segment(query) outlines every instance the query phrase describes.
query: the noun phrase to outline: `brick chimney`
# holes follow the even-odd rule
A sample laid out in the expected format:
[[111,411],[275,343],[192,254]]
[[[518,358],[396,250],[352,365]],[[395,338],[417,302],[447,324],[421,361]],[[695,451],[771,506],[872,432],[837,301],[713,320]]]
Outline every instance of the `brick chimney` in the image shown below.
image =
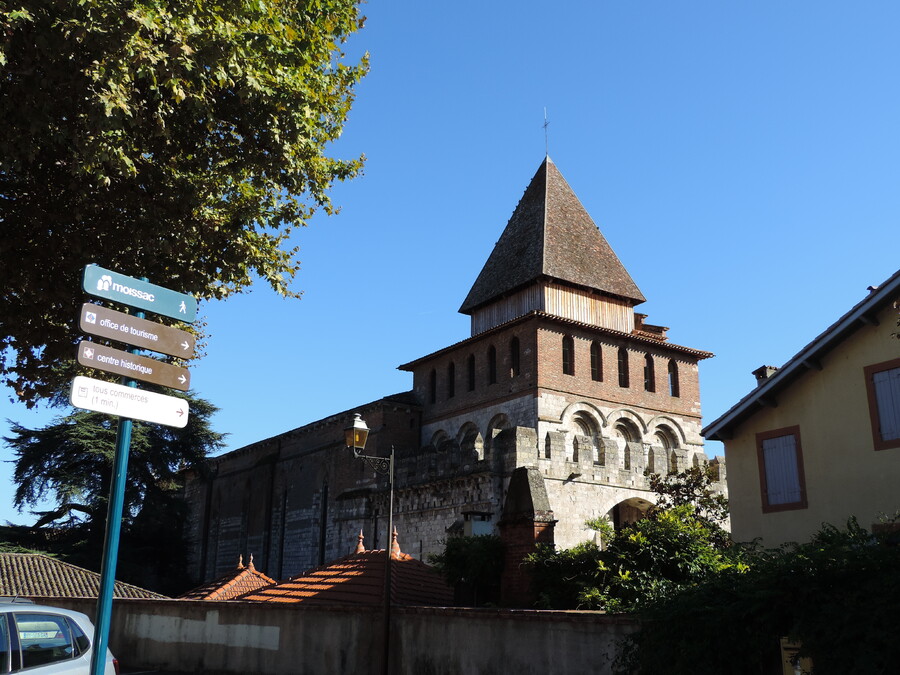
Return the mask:
[[757,387],[761,385],[774,375],[778,371],[778,367],[772,366],[764,365],[751,372],[756,377],[757,383]]

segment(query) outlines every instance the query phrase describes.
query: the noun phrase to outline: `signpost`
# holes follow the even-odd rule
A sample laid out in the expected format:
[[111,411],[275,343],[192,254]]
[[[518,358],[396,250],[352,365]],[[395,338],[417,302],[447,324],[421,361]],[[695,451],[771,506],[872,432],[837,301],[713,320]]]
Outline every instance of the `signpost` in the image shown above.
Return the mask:
[[82,307],[80,317],[80,329],[87,333],[185,359],[193,358],[195,346],[195,337],[189,332],[160,324],[90,303],[85,303]]
[[191,323],[196,318],[197,302],[193,296],[173,291],[150,283],[145,280],[132,278],[94,265],[89,265],[85,268],[83,280],[83,290],[91,295]]
[[188,403],[182,399],[174,397],[82,376],[76,376],[73,381],[69,399],[74,407],[180,428],[186,427],[188,419]]
[[184,391],[190,389],[190,372],[186,369],[147,357],[135,355],[88,341],[82,341],[79,345],[77,360],[79,364],[131,378]]
[[[89,341],[82,341],[79,346],[78,363],[125,376],[121,385],[82,376],[74,377],[69,398],[74,407],[119,416],[112,482],[96,617],[91,675],[103,675],[108,640],[117,557],[133,418],[183,429],[187,424],[189,416],[188,402],[180,398],[138,389],[136,379],[184,390],[189,389],[190,379],[186,369],[136,354],[137,348],[126,352]],[[133,315],[88,303],[82,306],[79,323],[85,333],[185,359],[193,357],[195,338],[188,332],[145,320],[143,310],[187,322],[196,319],[197,301],[193,296],[177,292],[94,265],[88,265],[84,271],[82,287],[90,295],[119,303],[139,310]]]

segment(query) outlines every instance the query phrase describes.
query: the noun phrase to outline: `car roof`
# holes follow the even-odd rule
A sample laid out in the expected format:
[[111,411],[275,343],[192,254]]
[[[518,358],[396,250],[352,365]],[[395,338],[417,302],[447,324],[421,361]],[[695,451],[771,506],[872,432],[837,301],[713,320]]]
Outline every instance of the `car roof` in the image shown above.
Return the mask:
[[0,599],[0,612],[19,611],[28,611],[32,612],[39,611],[43,611],[50,612],[84,620],[89,620],[87,616],[81,612],[50,605],[37,604],[31,600],[22,598],[14,599],[5,599]]

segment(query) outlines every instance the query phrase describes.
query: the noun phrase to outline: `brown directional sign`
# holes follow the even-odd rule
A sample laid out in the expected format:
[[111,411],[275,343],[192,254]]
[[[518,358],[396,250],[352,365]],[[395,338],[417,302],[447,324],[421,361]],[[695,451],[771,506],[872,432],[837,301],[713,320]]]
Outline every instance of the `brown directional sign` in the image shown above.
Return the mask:
[[146,320],[90,303],[85,303],[82,307],[80,318],[80,327],[83,332],[185,359],[190,359],[194,355],[195,338],[192,334],[185,331]]
[[77,361],[82,365],[131,378],[185,391],[190,388],[190,372],[186,369],[150,358],[133,354],[84,340],[79,345]]

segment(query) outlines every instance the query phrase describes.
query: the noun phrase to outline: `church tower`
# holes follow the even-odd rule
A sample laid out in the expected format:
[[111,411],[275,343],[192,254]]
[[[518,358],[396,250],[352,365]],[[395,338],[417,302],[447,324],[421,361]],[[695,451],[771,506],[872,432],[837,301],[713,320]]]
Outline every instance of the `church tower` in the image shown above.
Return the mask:
[[[508,477],[518,467],[536,468],[543,477],[550,505],[557,519],[556,543],[567,548],[594,534],[583,525],[586,519],[607,516],[616,524],[636,519],[653,500],[644,471],[664,474],[706,461],[701,436],[698,362],[713,354],[669,343],[665,327],[651,325],[634,308],[645,301],[644,296],[549,156],[539,167],[459,311],[471,317],[471,338],[400,367],[414,373],[414,394],[423,406],[422,445],[461,453],[458,462],[488,463],[495,475]],[[495,514],[503,503],[491,507]]]
[[[649,324],[634,309],[646,299],[558,170],[547,157],[537,171],[459,310],[471,318],[471,335],[464,340],[399,367],[413,373],[413,390],[355,407],[214,458],[206,475],[188,476],[185,493],[191,512],[187,527],[191,551],[190,574],[199,581],[212,579],[230,570],[239,553],[255,553],[260,568],[276,579],[294,575],[345,554],[346,542],[362,530],[375,549],[388,545],[390,522],[402,533],[408,552],[422,560],[441,550],[451,534],[500,534],[504,539],[509,567],[504,590],[510,603],[528,604],[528,583],[516,563],[540,541],[570,547],[596,536],[584,521],[607,517],[615,526],[638,519],[654,500],[647,474],[681,470],[708,461],[702,449],[698,363],[712,354],[668,342],[666,328]],[[396,451],[394,491],[385,475],[375,473],[345,448],[343,431],[358,412],[372,429],[365,453],[384,457]],[[713,469],[724,479],[724,467],[713,461]]]

